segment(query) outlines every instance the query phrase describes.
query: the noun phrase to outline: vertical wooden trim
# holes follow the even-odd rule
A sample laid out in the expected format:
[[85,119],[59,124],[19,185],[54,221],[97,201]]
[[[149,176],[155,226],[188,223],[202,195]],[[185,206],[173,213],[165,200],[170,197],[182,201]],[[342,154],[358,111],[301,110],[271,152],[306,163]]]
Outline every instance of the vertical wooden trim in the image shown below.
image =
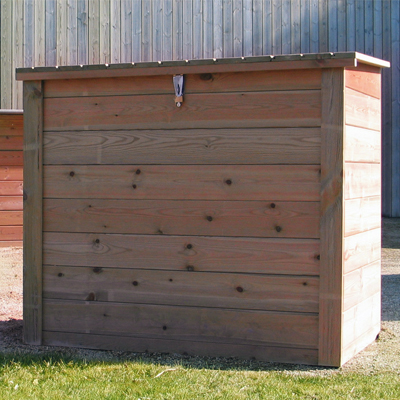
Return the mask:
[[342,274],[343,262],[342,258],[343,240],[343,150],[344,112],[344,69],[327,69],[322,72],[322,107],[321,148],[321,211],[320,234],[321,239],[320,266],[320,306],[319,339],[319,364],[327,366],[341,366],[341,350],[342,344],[341,336],[342,314]]
[[24,330],[23,335],[24,343],[40,345],[42,340],[42,143],[43,121],[43,89],[41,81],[25,81],[24,86],[24,176],[24,215],[23,222],[24,226],[23,239],[24,243],[23,266],[23,290],[24,294],[23,303]]

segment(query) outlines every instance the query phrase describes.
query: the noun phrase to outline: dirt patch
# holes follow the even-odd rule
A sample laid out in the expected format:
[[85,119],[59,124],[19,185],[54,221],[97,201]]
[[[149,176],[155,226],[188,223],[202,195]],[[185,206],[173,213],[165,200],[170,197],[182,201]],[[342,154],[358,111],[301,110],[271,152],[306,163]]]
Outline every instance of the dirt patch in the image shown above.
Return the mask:
[[[383,219],[382,252],[382,329],[378,339],[364,350],[343,366],[342,370],[369,373],[381,371],[400,371],[400,218],[396,219]],[[76,357],[92,360],[131,359],[134,353],[123,353],[42,346],[30,346],[22,344],[22,249],[0,248],[0,272],[2,278],[0,282],[0,351],[6,353],[17,352],[21,353],[26,352],[38,354],[45,354],[49,352],[61,353],[69,357]],[[334,373],[335,370],[320,368],[311,368],[304,366],[293,366],[270,363],[263,363],[262,369],[277,369],[289,371],[293,373],[301,371],[313,374],[324,375]],[[184,362],[186,356],[142,355],[139,358],[160,363]],[[196,366],[199,362],[197,357],[192,357],[189,362]],[[232,364],[232,361],[218,359],[221,365]],[[238,361],[236,367],[243,362]]]

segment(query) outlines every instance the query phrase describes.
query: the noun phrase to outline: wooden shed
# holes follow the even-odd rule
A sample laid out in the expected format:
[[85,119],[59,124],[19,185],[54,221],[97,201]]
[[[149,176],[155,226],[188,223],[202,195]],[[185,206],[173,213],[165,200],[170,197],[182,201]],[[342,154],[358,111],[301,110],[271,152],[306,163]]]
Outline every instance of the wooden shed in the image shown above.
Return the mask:
[[[24,209],[24,339],[27,343],[138,351],[154,351],[243,357],[274,361],[340,366],[374,340],[380,330],[381,140],[381,68],[389,66],[388,62],[353,52],[148,63],[18,69],[17,78],[24,81],[25,142]],[[183,80],[183,100],[178,98]]]
[[0,181],[0,247],[21,247],[22,243],[23,229],[22,225],[23,221],[23,201],[22,197],[23,187],[23,114],[21,110],[0,110],[0,166],[1,170]]

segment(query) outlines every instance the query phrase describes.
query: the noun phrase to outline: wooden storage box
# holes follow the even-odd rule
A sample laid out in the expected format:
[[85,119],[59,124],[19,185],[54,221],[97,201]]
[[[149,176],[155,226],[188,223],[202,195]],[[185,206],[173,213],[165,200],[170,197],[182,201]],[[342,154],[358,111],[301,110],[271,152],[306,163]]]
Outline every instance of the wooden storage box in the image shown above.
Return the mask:
[[[357,53],[325,54],[70,67],[18,69],[17,78],[24,81],[25,142],[24,281],[24,338],[27,343],[138,351],[154,351],[244,357],[265,360],[339,366],[375,339],[380,330],[380,194],[381,69],[389,63]],[[173,75],[184,74],[184,93],[182,107],[176,107]]]
[[14,110],[0,110],[0,166],[1,170],[0,181],[0,247],[22,247],[23,226],[23,201],[22,197],[23,187],[23,115],[22,111]]

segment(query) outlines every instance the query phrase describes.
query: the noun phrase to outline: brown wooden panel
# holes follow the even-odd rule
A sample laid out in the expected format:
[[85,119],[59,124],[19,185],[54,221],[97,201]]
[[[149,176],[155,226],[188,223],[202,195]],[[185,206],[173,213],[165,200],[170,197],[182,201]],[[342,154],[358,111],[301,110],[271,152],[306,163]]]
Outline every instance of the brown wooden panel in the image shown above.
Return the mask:
[[349,236],[369,230],[375,229],[381,227],[381,199],[379,195],[375,197],[371,197],[348,200],[345,201],[345,209],[344,228],[345,236]]
[[361,64],[356,67],[352,68],[345,68],[345,83],[346,87],[379,99],[381,98],[381,70],[380,68],[364,64]]
[[224,357],[235,357],[247,359],[251,358],[262,361],[276,361],[290,363],[317,364],[318,360],[318,352],[316,349],[288,347],[236,344],[188,341],[184,340],[156,339],[144,337],[130,337],[103,335],[98,335],[82,333],[46,332],[43,332],[43,341],[45,345],[64,346],[70,346],[84,348],[124,351],[145,352],[166,352],[214,357],[217,355]]
[[0,211],[0,226],[14,226],[18,225],[22,226],[23,222],[23,215],[22,211]]
[[23,136],[23,114],[0,114],[0,136],[8,136],[6,135],[15,136]]
[[23,145],[23,136],[16,136],[6,135],[4,136],[0,134],[0,149],[1,151],[8,150],[18,150],[22,151]]
[[6,210],[13,211],[22,211],[23,209],[23,200],[22,196],[2,196],[4,197],[0,197],[0,210],[3,211],[8,211]]
[[379,163],[381,160],[381,135],[379,131],[370,130],[352,126],[346,126],[344,157],[345,161],[350,162],[362,162]]
[[361,163],[345,163],[345,200],[365,197],[380,196],[381,194],[381,164]]
[[22,240],[14,241],[1,241],[0,239],[0,248],[18,248],[18,247],[22,248],[23,247],[23,243]]
[[345,275],[344,276],[344,293],[343,306],[344,311],[348,310],[353,307],[379,292],[381,289],[381,263],[379,259],[373,263],[355,270]]
[[46,99],[44,103],[44,127],[45,131],[62,130],[94,130],[131,129],[164,129],[187,128],[290,127],[320,127],[321,110],[320,106],[321,98],[319,90],[306,91],[258,92],[210,94],[191,94],[185,96],[182,107],[177,108],[174,101],[175,95],[149,95],[76,98]]
[[319,238],[319,218],[320,206],[318,202],[253,202],[237,201],[231,202],[211,201],[180,201],[146,200],[50,199],[44,201],[43,207],[44,231],[69,232],[128,233],[143,234],[190,235],[223,236],[273,237],[314,238]]
[[346,116],[345,121],[347,125],[349,125],[380,131],[381,129],[381,100],[356,91],[348,88],[346,88],[345,93],[346,100],[345,104]]
[[[321,70],[294,70],[292,71],[265,71],[226,73],[185,74],[185,94],[199,93],[232,92],[278,90],[294,90],[321,89]],[[154,94],[169,94],[174,96],[174,88],[171,75],[160,75],[156,76],[115,78],[91,79],[50,80],[46,82],[44,96],[49,97],[110,96],[115,95]]]
[[23,152],[21,151],[0,151],[0,165],[3,166],[22,166],[23,164]]
[[21,195],[22,197],[23,191],[23,182],[21,181],[0,181],[0,196],[16,196]]
[[344,241],[344,273],[346,274],[361,267],[372,263],[375,261],[380,260],[381,254],[381,229],[376,229],[351,236],[346,237]]
[[278,128],[256,129],[227,129],[165,130],[105,131],[49,132],[44,135],[44,164],[197,164],[320,164],[320,128]]
[[223,200],[319,201],[320,177],[318,165],[304,166],[225,166],[221,165],[201,166],[192,165],[178,166],[153,165],[105,166],[50,166],[44,167],[44,197],[51,198],[91,198],[148,199]]
[[42,341],[42,191],[42,149],[43,127],[43,97],[41,81],[24,82],[24,157],[26,165],[24,169],[24,216],[23,220],[24,230],[24,250],[23,259],[24,273],[23,290],[24,294],[23,303],[23,312],[24,324],[23,339],[26,343],[40,345]]
[[[377,293],[343,313],[343,347],[347,352],[350,351],[350,347],[356,348],[356,351],[360,351],[367,345],[373,341],[380,330],[381,302],[381,293],[377,291]],[[369,333],[369,340],[364,340],[360,343],[357,343],[359,338],[363,336],[365,333]]]
[[322,112],[321,143],[321,255],[320,282],[319,343],[319,365],[341,366],[342,285],[342,246],[343,234],[342,230],[343,206],[343,138],[344,119],[343,110],[344,100],[343,96],[344,76],[343,70],[339,69],[333,70],[323,70],[322,81]]
[[0,226],[0,241],[21,241],[23,237],[23,229],[22,225],[20,226]]
[[188,237],[121,235],[54,233],[44,233],[44,264],[57,265],[133,268],[206,271],[215,272],[236,272],[282,274],[319,275],[319,240],[291,239],[273,239]]
[[95,302],[56,300],[43,300],[43,330],[52,331],[101,334],[148,337],[164,339],[187,340],[206,342],[218,342],[244,344],[263,344],[290,345],[295,347],[302,346],[316,348],[318,344],[318,317],[312,314],[267,312],[251,310],[241,310],[174,306]]
[[5,181],[3,180],[12,181],[22,181],[23,179],[23,167],[22,165],[20,166],[0,166],[0,181]]
[[47,298],[58,299],[151,304],[246,309],[253,309],[275,311],[318,312],[319,298],[319,281],[317,277],[238,274],[183,271],[138,270],[110,268],[102,268],[100,273],[96,268],[86,267],[46,266],[43,272],[43,296]]

